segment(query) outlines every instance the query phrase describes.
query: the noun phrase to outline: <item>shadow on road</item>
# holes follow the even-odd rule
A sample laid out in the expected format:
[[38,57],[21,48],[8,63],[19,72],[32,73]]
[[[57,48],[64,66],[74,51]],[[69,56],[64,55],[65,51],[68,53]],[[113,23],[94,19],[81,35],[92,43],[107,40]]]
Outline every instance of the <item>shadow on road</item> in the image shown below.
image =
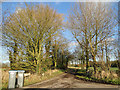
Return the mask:
[[18,89],[9,89],[12,90],[119,90],[119,88],[30,88],[24,89],[20,88]]
[[119,90],[119,88],[32,88],[22,89],[18,88],[20,89],[9,89],[12,90]]

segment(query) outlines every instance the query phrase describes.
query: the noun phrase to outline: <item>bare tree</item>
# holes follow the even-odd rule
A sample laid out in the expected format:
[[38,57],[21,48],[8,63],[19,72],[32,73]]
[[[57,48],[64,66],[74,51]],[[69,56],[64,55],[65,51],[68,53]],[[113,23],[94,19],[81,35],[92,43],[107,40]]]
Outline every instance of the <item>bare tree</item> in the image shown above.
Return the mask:
[[4,19],[3,28],[3,45],[9,47],[7,48],[11,51],[14,51],[13,54],[15,62],[18,58],[20,60],[23,65],[23,63],[26,64],[27,62],[27,66],[34,67],[36,67],[36,70],[39,74],[41,70],[42,61],[43,62],[45,61],[44,57],[44,53],[46,53],[42,50],[44,50],[45,43],[50,45],[50,43],[49,43],[52,37],[56,34],[57,30],[61,28],[63,19],[61,14],[56,13],[56,11],[48,6],[49,5],[41,5],[43,4],[38,5],[34,5],[34,6],[26,4],[26,8],[21,8],[23,9],[18,10],[14,13]]
[[101,3],[99,2],[95,3],[91,2],[87,2],[85,3],[79,3],[72,9],[70,14],[69,17],[68,26],[71,30],[71,31],[78,43],[82,46],[86,53],[86,70],[87,68],[88,70],[89,52],[91,53],[94,64],[94,72],[96,75],[97,71],[97,64],[96,60],[98,49],[98,45],[107,38],[111,37],[114,33],[114,29],[117,24],[117,19],[116,14],[113,9],[110,5],[112,4],[108,3]]

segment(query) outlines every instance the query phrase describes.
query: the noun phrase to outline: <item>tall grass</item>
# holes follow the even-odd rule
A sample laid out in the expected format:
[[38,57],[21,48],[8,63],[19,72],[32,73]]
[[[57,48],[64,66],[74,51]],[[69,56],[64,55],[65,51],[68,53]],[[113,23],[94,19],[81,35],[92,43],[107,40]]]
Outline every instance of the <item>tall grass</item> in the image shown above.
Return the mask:
[[[61,70],[48,70],[47,72],[42,75],[34,74],[29,75],[31,76],[25,77],[24,78],[24,86],[25,86],[39,82],[41,82],[42,81],[53,77],[63,73]],[[7,89],[8,85],[9,78],[9,74],[8,71],[10,70],[4,70],[6,69],[0,71],[2,71],[2,77],[1,75],[2,79],[2,89]]]
[[25,77],[24,82],[24,86],[30,85],[35,83],[40,82],[47,79],[51,78],[55,76],[63,73],[62,71],[58,70],[53,70],[51,71],[46,71],[48,72],[44,73],[44,76],[39,75],[37,74],[33,74],[28,77]]
[[7,88],[8,84],[9,76],[8,70],[6,71],[7,70],[2,70],[2,88]]

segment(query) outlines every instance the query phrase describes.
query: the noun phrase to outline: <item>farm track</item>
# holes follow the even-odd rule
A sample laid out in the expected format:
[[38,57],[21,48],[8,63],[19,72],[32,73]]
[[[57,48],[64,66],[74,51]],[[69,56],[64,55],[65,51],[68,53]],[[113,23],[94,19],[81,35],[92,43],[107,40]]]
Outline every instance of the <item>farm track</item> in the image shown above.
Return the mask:
[[118,85],[105,84],[97,83],[86,81],[76,79],[74,75],[66,73],[63,74],[58,76],[51,79],[45,80],[47,81],[42,81],[42,82],[31,85],[24,87],[23,88],[23,89],[32,88],[118,88]]

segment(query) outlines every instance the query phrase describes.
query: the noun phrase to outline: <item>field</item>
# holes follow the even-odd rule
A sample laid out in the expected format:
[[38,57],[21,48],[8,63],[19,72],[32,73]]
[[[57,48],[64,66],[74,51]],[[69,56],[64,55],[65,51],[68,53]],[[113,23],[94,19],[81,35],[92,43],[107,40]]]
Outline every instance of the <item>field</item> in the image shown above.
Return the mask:
[[[119,69],[116,67],[110,67],[111,72],[112,71],[115,71]],[[88,68],[94,70],[94,68],[92,67],[90,67]],[[102,68],[98,67],[98,71],[99,70]]]
[[[117,71],[119,69],[116,67],[110,67],[110,70],[113,71]],[[80,67],[69,66],[69,68],[80,69],[82,68]],[[92,67],[90,67],[88,68],[94,70],[94,68]],[[98,68],[99,72],[101,69],[99,66]],[[86,69],[86,67],[83,68]]]

